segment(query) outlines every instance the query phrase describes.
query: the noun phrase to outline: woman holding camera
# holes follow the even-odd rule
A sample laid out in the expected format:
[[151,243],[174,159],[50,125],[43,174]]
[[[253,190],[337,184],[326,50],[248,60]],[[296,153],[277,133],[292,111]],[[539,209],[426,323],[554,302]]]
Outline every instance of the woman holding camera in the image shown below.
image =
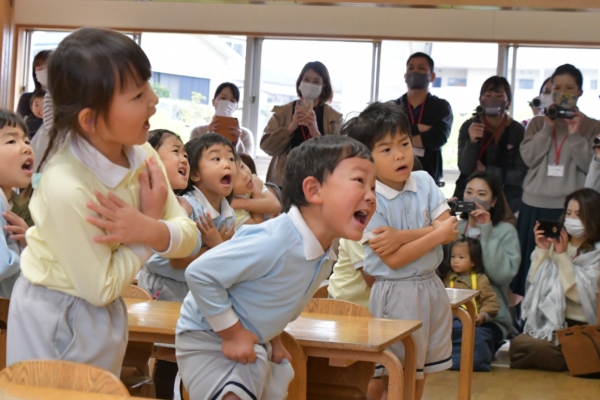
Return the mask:
[[531,268],[528,277],[529,287],[522,304],[523,315],[526,320],[524,333],[514,338],[510,345],[511,368],[524,369],[534,368],[560,372],[568,370],[565,359],[556,339],[555,331],[576,325],[597,325],[598,283],[600,272],[600,225],[596,214],[600,200],[600,194],[593,190],[586,188],[575,191],[566,197],[563,216],[564,228],[557,237],[549,238],[537,223],[535,227],[535,239],[537,246],[532,256]]
[[600,193],[600,135],[599,137],[594,138],[594,142],[593,146],[596,154],[592,159],[587,176],[586,175],[585,187],[593,189]]
[[553,98],[554,103],[546,109],[545,115],[534,117],[528,125],[520,150],[523,159],[529,170],[525,178],[522,202],[517,226],[522,252],[522,259],[519,271],[511,285],[513,292],[521,296],[525,294],[526,281],[531,261],[531,255],[536,245],[533,231],[538,220],[559,220],[563,212],[564,201],[567,195],[584,187],[585,181],[593,154],[593,139],[600,134],[600,123],[584,115],[576,106],[577,100],[582,94],[583,77],[580,71],[572,65],[566,64],[557,68],[551,77]]
[[460,129],[458,141],[458,165],[461,175],[457,181],[454,196],[461,200],[464,192],[467,178],[475,171],[485,171],[496,178],[501,184],[512,213],[518,212],[521,202],[523,181],[528,169],[523,160],[520,153],[520,146],[524,137],[525,129],[521,124],[513,120],[506,112],[512,100],[512,93],[509,83],[504,77],[494,76],[487,79],[482,85],[479,99],[483,115],[477,115],[463,124]]

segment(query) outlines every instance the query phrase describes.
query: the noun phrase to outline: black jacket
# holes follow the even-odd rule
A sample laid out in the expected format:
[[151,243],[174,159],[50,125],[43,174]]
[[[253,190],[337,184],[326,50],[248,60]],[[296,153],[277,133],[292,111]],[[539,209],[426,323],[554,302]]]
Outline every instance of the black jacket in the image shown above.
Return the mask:
[[[496,177],[502,184],[506,198],[513,213],[519,211],[523,189],[523,182],[528,170],[520,154],[520,145],[524,138],[525,128],[519,123],[513,120],[501,134],[497,144],[495,138],[489,145],[482,156],[481,161],[489,174]],[[476,171],[478,157],[482,142],[487,143],[493,132],[485,132],[484,137],[476,143],[471,142],[468,130],[473,120],[466,120],[460,128],[458,142],[458,165],[461,175],[457,181],[454,196],[462,200],[468,177]]]
[[[431,126],[431,129],[425,132],[419,132],[417,124],[418,116],[415,116],[415,124],[411,124],[411,132],[412,136],[420,135],[425,149],[425,155],[419,158],[423,166],[423,169],[429,173],[438,184],[443,176],[443,162],[441,149],[446,143],[450,134],[453,121],[453,114],[450,104],[445,100],[430,94],[429,93],[425,101],[421,124]],[[401,106],[404,112],[409,116],[407,93],[394,102]]]

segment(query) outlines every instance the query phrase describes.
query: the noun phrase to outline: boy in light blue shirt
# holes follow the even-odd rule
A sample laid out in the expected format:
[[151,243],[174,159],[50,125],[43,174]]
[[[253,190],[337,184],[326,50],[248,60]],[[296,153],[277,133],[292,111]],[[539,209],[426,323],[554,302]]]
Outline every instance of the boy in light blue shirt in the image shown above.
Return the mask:
[[259,225],[244,225],[231,240],[207,252],[187,268],[186,277],[190,291],[183,304],[177,327],[176,346],[178,363],[184,385],[193,399],[284,399],[287,395],[287,388],[293,377],[289,354],[281,343],[280,335],[288,323],[298,317],[323,280],[330,275],[335,256],[330,246],[336,236],[359,241],[375,209],[375,169],[370,152],[365,146],[350,138],[335,136],[325,136],[309,140],[290,152],[285,171],[283,198],[285,214]]
[[[449,215],[449,208],[443,195],[432,178],[424,171],[412,172],[414,160],[408,119],[398,107],[389,103],[373,103],[358,116],[347,122],[342,129],[342,133],[358,140],[372,151],[377,171],[376,193],[377,209],[366,229],[362,241],[365,246],[365,259],[363,269],[367,282],[375,276],[375,282],[372,287],[369,309],[375,318],[422,320],[422,328],[413,334],[417,351],[417,371],[416,400],[422,397],[426,374],[443,370],[451,366],[451,336],[452,320],[451,307],[443,285],[434,272],[442,260],[442,244],[455,240],[458,234],[456,218]],[[400,342],[389,349],[403,361],[404,357],[404,346]],[[382,375],[386,372],[380,365],[376,371]]]

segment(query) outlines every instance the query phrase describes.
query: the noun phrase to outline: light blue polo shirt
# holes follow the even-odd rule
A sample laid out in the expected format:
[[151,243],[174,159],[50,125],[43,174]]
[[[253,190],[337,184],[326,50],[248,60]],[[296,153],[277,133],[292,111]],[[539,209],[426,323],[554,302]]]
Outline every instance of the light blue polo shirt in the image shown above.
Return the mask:
[[[219,211],[215,210],[213,206],[208,201],[204,195],[198,188],[194,187],[194,190],[184,195],[183,198],[188,201],[192,209],[192,215],[188,216],[194,221],[199,221],[200,214],[206,219],[211,218],[219,231],[224,225],[230,228],[231,224],[235,223],[235,213],[225,198],[223,199]],[[145,264],[149,271],[155,274],[162,276],[181,282],[186,282],[185,277],[185,269],[173,269],[169,260],[154,253],[149,260]],[[200,231],[198,231],[198,245],[191,254],[197,254],[203,245],[202,243]]]
[[298,208],[292,207],[288,213],[258,225],[244,225],[231,240],[207,252],[189,265],[185,274],[190,290],[182,305],[180,318],[177,324],[177,334],[188,331],[197,330],[205,331],[210,330],[219,331],[229,328],[239,320],[244,327],[257,335],[260,343],[265,343],[281,333],[289,322],[297,318],[324,280],[329,276],[336,258],[331,248],[325,251],[302,217]]
[[[376,211],[365,230],[365,236],[376,228],[383,226],[389,226],[395,229],[402,230],[418,229],[431,226],[432,222],[449,208],[444,195],[429,174],[424,171],[416,171],[411,174],[402,191],[395,190],[378,181],[376,183],[376,196],[377,206]],[[418,259],[398,269],[389,268],[371,249],[365,242],[365,253],[364,270],[367,274],[377,277],[392,279],[403,279],[427,274],[434,271],[439,265],[443,258],[442,246],[438,246]]]
[[1,213],[10,211],[11,208],[3,191],[0,189],[0,277],[0,297],[10,298],[14,284],[20,275],[20,257],[21,249],[18,242],[10,238],[13,233],[1,229],[8,224]]

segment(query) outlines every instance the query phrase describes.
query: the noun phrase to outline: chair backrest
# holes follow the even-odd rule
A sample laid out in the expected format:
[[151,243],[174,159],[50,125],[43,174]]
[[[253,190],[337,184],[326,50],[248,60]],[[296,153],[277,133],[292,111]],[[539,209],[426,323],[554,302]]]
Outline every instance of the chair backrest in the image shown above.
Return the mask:
[[284,331],[281,335],[281,339],[284,346],[290,354],[292,358],[292,362],[291,362],[295,375],[288,388],[288,400],[306,400],[306,385],[305,385],[307,377],[307,359],[301,346],[291,335]]
[[324,298],[324,299],[328,298],[329,294],[328,289],[328,285],[327,285],[320,287],[315,293],[312,298],[314,299],[317,298]]
[[143,289],[138,286],[131,284],[130,284],[122,295],[123,298],[138,299],[153,300],[152,296],[147,292]]
[[[345,368],[335,367],[329,366],[329,360],[321,358],[308,357],[307,370],[307,378],[309,395],[314,392],[313,389],[320,388],[324,385],[340,388],[352,388],[361,392],[365,399],[369,382],[373,375],[375,370],[375,364],[370,362],[357,362]],[[371,313],[365,308],[355,303],[334,299],[312,298],[304,309],[304,312],[313,313],[337,315],[346,315],[358,317],[372,317]],[[338,392],[334,388],[333,393]]]
[[315,298],[313,297],[305,307],[304,312],[313,313],[354,316],[359,317],[372,317],[371,313],[365,308],[355,303],[341,300],[322,298]]
[[0,387],[9,383],[28,386],[70,390],[91,393],[98,393],[129,396],[127,389],[120,380],[109,372],[93,366],[68,361],[56,360],[31,360],[16,363],[0,371]]

